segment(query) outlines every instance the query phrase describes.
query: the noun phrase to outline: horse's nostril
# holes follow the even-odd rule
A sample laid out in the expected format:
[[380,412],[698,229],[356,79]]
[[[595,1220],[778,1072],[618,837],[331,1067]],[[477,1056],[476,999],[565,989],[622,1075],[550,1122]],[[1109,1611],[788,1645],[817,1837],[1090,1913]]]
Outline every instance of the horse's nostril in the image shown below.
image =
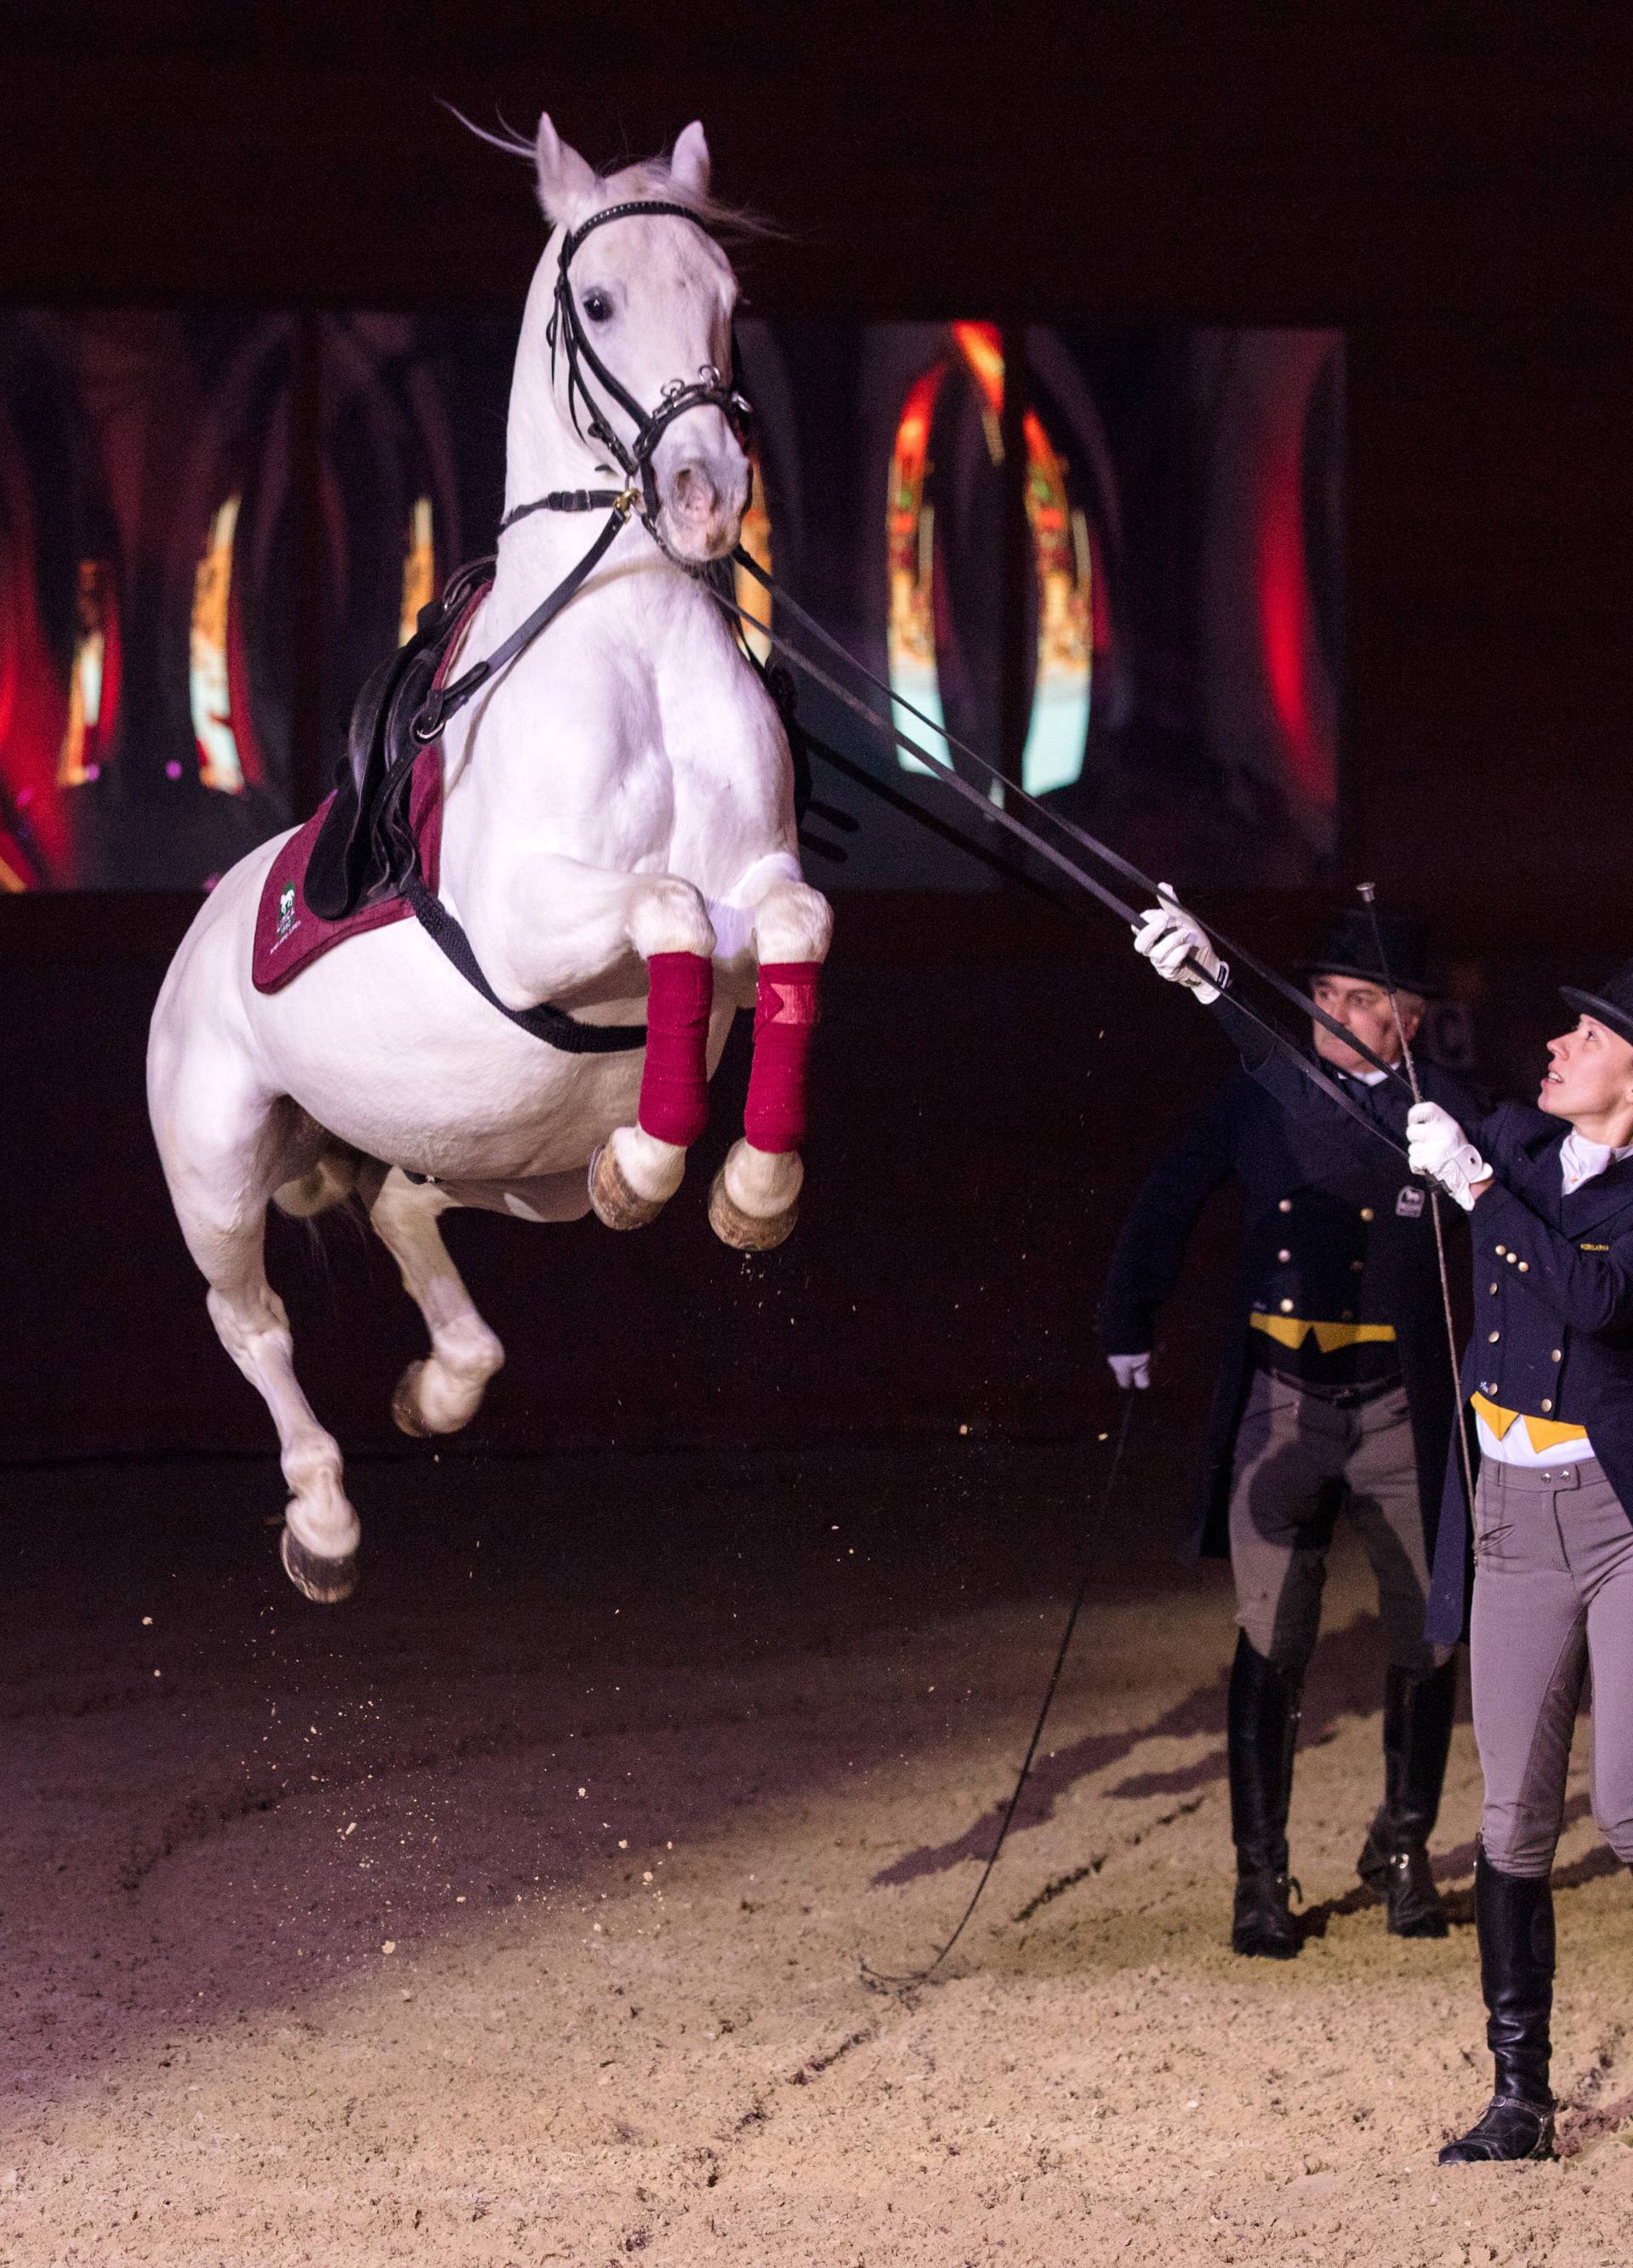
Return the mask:
[[689,519],[702,521],[712,516],[718,507],[718,495],[713,482],[700,466],[687,463],[677,469],[672,485],[673,506],[681,515]]

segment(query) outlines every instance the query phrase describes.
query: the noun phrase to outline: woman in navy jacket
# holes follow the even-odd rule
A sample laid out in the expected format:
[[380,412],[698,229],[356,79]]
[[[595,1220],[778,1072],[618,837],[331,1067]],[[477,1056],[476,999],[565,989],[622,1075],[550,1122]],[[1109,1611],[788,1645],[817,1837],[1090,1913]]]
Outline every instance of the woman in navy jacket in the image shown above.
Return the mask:
[[1561,1824],[1573,1726],[1586,1675],[1593,1683],[1591,1790],[1594,1818],[1618,1859],[1633,1860],[1633,962],[1596,994],[1565,989],[1577,1027],[1552,1042],[1535,1109],[1504,1105],[1467,1133],[1441,1108],[1426,1103],[1409,1114],[1410,1161],[1471,1212],[1476,1319],[1461,1381],[1478,1464],[1472,1526],[1473,1583],[1460,1473],[1453,1467],[1438,1539],[1428,1631],[1445,1641],[1470,1626],[1475,1721],[1486,1787],[1476,1870],[1476,1914],[1497,2089],[1480,2121],[1441,2154],[1444,2163],[1546,2155],[1553,2139],[1548,2066],[1555,1933],[1549,1874]]

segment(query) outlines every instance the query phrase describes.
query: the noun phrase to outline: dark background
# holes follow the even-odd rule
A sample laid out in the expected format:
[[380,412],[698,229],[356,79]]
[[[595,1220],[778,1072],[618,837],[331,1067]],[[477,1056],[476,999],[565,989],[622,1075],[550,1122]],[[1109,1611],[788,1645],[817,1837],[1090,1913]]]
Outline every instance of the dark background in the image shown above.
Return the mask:
[[[542,242],[524,180],[435,107],[531,125],[541,106],[598,162],[653,150],[701,115],[723,195],[750,200],[787,231],[756,248],[747,284],[756,311],[778,315],[1309,323],[1346,329],[1351,470],[1342,870],[1436,917],[1497,1084],[1528,1078],[1560,975],[1599,976],[1629,950],[1624,783],[1630,709],[1625,600],[1633,488],[1625,429],[1633,124],[1624,11],[1101,6],[1058,11],[658,8],[241,6],[229,15],[181,0],[140,11],[35,5],[9,25],[0,299],[29,304],[248,301],[514,309]],[[1018,896],[847,896],[819,1063],[806,1218],[781,1256],[745,1263],[714,1245],[701,1214],[707,1177],[740,1116],[741,1034],[685,1195],[640,1239],[458,1219],[451,1241],[512,1355],[470,1445],[781,1437],[928,1424],[1062,1432],[1103,1418],[1092,1300],[1121,1200],[1222,1060],[1189,1004],[1156,994],[1109,922],[1071,923]],[[5,1304],[15,1334],[0,1379],[0,1436],[9,1454],[210,1445],[266,1447],[265,1413],[220,1353],[166,1201],[142,1116],[140,1063],[151,999],[195,901],[68,894],[0,902]],[[313,1399],[350,1443],[385,1440],[386,1393],[418,1330],[383,1257],[337,1230],[318,1256],[280,1225],[273,1272],[289,1294]],[[1199,1252],[1168,1343],[1192,1403],[1217,1320],[1223,1222]],[[1291,959],[1320,922],[1322,903],[1283,892],[1217,907],[1259,948]]]

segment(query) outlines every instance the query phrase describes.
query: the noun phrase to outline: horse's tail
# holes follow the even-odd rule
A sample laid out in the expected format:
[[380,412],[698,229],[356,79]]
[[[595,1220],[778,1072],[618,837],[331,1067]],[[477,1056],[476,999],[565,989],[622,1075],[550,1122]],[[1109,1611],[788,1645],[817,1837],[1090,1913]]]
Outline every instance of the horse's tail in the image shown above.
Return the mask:
[[281,1186],[274,1192],[273,1202],[288,1218],[307,1219],[342,1204],[357,1194],[363,1160],[357,1152],[338,1144],[325,1151],[309,1172]]

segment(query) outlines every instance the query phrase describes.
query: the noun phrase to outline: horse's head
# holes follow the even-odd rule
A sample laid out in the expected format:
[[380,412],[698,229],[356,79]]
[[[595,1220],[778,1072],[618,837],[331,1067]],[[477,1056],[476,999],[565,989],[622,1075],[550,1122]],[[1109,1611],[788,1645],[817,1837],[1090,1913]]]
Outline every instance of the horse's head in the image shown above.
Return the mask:
[[[642,432],[631,402],[649,419],[661,411],[674,388],[732,380],[732,320],[739,287],[731,264],[711,232],[677,214],[636,212],[573,236],[595,213],[620,204],[654,202],[682,205],[708,225],[710,159],[702,129],[694,122],[680,135],[667,164],[636,165],[604,179],[559,138],[547,114],[540,122],[535,145],[540,200],[555,229],[531,295],[521,353],[546,355],[554,364],[553,397],[556,416],[585,438],[593,456],[606,464],[611,454],[589,431],[596,416],[614,431],[622,452],[634,455]],[[682,562],[700,564],[726,556],[737,543],[750,491],[750,466],[742,443],[718,401],[683,407],[664,426],[649,451],[657,533],[666,549]],[[562,246],[570,240],[570,310],[557,303]],[[575,317],[579,334],[572,357],[565,333]],[[575,360],[582,391],[570,391]]]

